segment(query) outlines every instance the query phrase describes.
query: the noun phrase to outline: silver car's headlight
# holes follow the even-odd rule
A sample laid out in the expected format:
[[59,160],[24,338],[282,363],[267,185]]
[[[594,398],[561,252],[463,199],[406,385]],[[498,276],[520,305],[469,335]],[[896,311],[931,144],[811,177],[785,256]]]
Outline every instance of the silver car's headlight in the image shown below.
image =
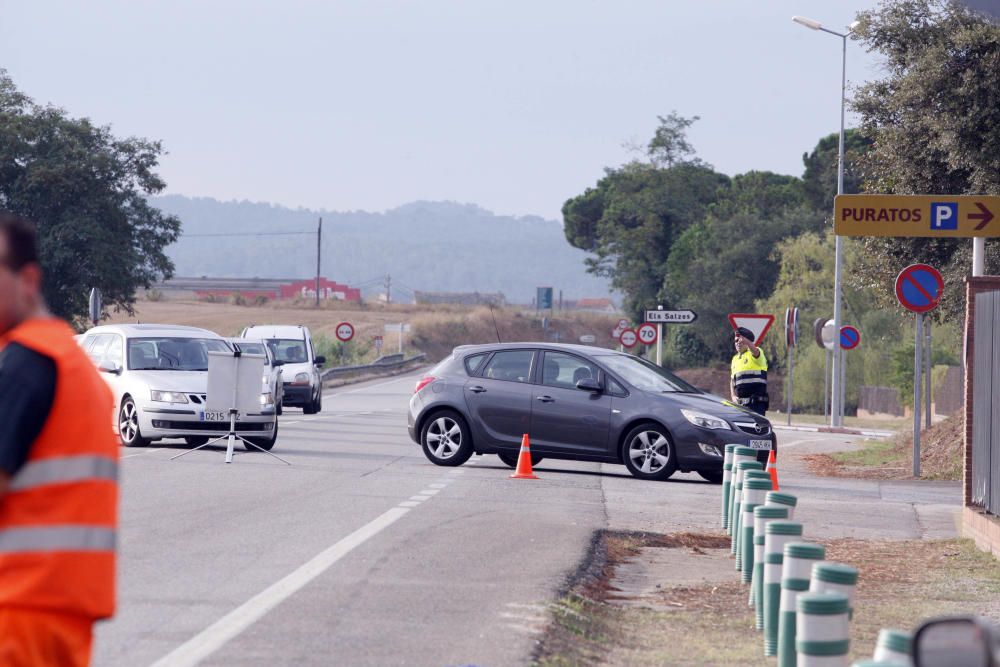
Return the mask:
[[171,391],[150,390],[151,400],[153,401],[171,403],[188,403],[188,400],[185,394],[181,392]]
[[270,391],[268,391],[261,394],[260,399],[260,403],[262,407],[269,407],[274,405],[273,397]]
[[685,409],[682,409],[681,412],[686,419],[692,424],[702,428],[717,430],[731,430],[730,425],[723,419],[707,414]]

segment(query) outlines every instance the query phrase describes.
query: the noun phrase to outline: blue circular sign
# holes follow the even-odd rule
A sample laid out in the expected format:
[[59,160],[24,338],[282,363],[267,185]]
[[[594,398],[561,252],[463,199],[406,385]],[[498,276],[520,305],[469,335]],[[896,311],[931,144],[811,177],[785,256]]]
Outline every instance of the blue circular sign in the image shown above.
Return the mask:
[[942,275],[935,268],[925,264],[915,264],[904,268],[896,278],[895,289],[898,300],[908,310],[918,313],[925,313],[935,308],[939,303],[944,287]]
[[842,349],[849,350],[854,349],[859,345],[861,336],[859,330],[852,326],[842,326],[840,332],[840,345]]

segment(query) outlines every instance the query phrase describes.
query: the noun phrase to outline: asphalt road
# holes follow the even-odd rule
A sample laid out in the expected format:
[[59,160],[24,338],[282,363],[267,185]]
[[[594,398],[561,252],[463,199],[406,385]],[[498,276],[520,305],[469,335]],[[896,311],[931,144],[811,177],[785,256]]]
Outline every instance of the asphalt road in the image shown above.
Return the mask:
[[[432,466],[406,434],[405,409],[417,374],[328,391],[322,414],[310,416],[289,409],[282,418],[275,453],[293,463],[289,467],[264,454],[238,452],[233,464],[224,464],[224,448],[207,449],[170,461],[170,457],[189,448],[182,444],[123,450],[118,614],[97,628],[95,665],[496,665],[526,665],[546,619],[546,610],[587,553],[594,531],[605,528],[664,532],[718,530],[719,488],[692,474],[677,474],[667,483],[633,480],[622,466],[544,460],[536,469],[539,480],[509,480],[510,469],[493,456],[474,457],[461,468]],[[825,535],[897,537],[947,536],[958,488],[828,479],[821,482],[789,469],[782,484],[800,496],[800,517]],[[786,451],[851,446],[852,437],[783,431],[778,437]]]
[[94,657],[96,665],[233,665],[524,665],[544,620],[545,608],[586,551],[593,531],[607,525],[598,465],[559,463],[560,474],[546,474],[541,481],[509,480],[510,470],[494,457],[476,457],[458,469],[432,466],[406,434],[405,411],[414,375],[327,392],[322,413],[311,417],[289,409],[282,418],[275,453],[293,463],[289,467],[261,453],[238,453],[231,465],[224,464],[224,448],[206,449],[173,461],[168,458],[187,448],[181,444],[123,451],[118,614],[98,627]]

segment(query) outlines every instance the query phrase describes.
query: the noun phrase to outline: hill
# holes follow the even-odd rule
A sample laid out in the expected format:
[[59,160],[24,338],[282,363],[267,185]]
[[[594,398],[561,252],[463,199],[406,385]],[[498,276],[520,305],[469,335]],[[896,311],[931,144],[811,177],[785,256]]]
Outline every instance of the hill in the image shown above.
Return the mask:
[[560,223],[534,216],[499,216],[474,205],[445,202],[415,202],[381,213],[316,211],[287,208],[264,203],[238,202],[170,195],[151,199],[151,204],[180,218],[184,227],[181,238],[167,250],[179,276],[305,278],[315,275],[316,257],[315,229],[318,217],[323,217],[322,273],[335,280],[358,286],[370,286],[387,274],[392,275],[394,296],[412,297],[412,290],[503,292],[510,302],[530,303],[538,286],[552,286],[568,299],[609,295],[608,281],[585,273],[585,253],[568,245]]

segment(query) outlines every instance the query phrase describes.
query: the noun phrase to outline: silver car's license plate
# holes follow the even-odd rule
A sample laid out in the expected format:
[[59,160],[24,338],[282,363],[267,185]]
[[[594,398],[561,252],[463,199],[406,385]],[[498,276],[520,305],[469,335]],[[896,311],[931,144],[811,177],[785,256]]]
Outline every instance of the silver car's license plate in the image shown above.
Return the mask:
[[[219,411],[206,411],[202,413],[202,421],[229,421],[229,415],[227,412]],[[239,414],[237,414],[237,419],[239,419]]]
[[771,441],[764,439],[751,439],[749,442],[749,447],[753,449],[766,450],[771,450]]

